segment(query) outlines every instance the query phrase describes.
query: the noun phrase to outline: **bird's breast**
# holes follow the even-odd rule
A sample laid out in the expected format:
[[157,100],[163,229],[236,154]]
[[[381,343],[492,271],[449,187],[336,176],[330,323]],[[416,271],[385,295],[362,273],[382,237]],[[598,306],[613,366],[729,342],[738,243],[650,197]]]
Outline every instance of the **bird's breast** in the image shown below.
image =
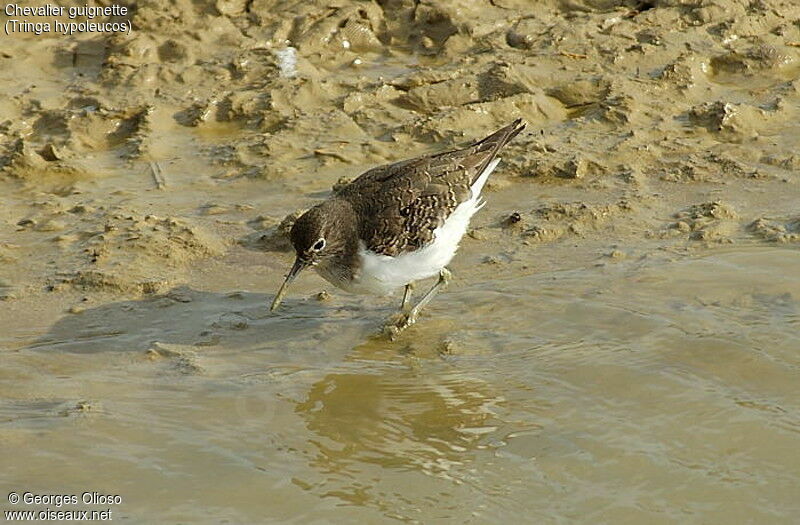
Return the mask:
[[388,282],[369,272],[363,272],[363,259],[360,253],[356,265],[350,266],[344,266],[340,263],[329,261],[322,262],[315,267],[317,273],[327,281],[339,288],[350,293],[374,295],[387,295],[393,292],[397,285],[392,282]]

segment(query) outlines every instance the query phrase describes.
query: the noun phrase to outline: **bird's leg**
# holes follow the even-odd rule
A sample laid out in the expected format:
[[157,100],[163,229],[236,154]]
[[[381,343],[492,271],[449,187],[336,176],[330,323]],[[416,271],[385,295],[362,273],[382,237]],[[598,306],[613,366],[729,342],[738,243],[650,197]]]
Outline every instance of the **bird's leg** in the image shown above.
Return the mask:
[[421,311],[437,294],[440,290],[446,287],[452,277],[452,273],[446,268],[442,268],[439,274],[439,278],[433,286],[420,300],[411,310],[403,314],[397,322],[387,326],[388,335],[393,339],[401,332],[415,323]]
[[404,292],[400,309],[401,312],[405,312],[409,309],[411,296],[414,286],[413,282],[411,282],[407,284],[406,283]]
[[452,273],[446,268],[442,268],[440,271],[439,278],[433,286],[411,310],[408,315],[407,327],[415,322],[421,310],[436,296],[439,291],[447,286],[452,277]]

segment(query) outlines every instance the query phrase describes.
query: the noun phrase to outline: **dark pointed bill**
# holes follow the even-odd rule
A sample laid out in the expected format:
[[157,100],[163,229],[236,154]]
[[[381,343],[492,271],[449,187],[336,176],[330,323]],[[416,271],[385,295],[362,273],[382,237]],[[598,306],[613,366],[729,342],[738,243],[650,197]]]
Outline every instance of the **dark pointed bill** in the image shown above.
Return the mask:
[[288,288],[288,286],[296,277],[299,273],[309,265],[308,263],[303,261],[299,258],[297,258],[294,263],[291,269],[276,295],[270,307],[270,312],[275,311],[280,304]]

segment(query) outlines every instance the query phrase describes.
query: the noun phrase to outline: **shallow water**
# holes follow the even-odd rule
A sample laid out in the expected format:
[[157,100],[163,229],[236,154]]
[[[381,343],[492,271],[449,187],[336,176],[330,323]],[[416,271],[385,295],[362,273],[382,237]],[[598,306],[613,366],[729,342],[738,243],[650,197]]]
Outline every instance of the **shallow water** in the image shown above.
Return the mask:
[[[91,489],[123,495],[119,512],[137,521],[330,522],[392,518],[408,521],[509,521],[524,516],[547,522],[788,522],[798,515],[800,408],[796,380],[800,343],[800,253],[790,249],[732,248],[710,255],[667,262],[631,261],[586,270],[546,272],[456,285],[433,304],[431,317],[399,346],[370,336],[385,310],[347,300],[343,305],[293,304],[279,318],[265,315],[269,294],[217,294],[184,289],[183,302],[161,300],[112,303],[60,322],[31,347],[6,355],[0,389],[3,448],[16,450],[4,463],[2,485],[38,491],[78,492]],[[214,326],[225,342],[205,350],[197,344],[200,325]],[[156,348],[159,356],[144,357],[146,347]]]

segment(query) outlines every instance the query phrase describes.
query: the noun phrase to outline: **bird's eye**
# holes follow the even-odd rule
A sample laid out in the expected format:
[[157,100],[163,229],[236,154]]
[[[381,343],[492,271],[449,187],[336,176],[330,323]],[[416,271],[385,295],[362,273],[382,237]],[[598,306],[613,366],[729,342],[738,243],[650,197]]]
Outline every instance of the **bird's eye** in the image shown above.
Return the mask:
[[320,251],[325,248],[326,243],[325,239],[321,238],[312,246],[312,249],[316,251]]

